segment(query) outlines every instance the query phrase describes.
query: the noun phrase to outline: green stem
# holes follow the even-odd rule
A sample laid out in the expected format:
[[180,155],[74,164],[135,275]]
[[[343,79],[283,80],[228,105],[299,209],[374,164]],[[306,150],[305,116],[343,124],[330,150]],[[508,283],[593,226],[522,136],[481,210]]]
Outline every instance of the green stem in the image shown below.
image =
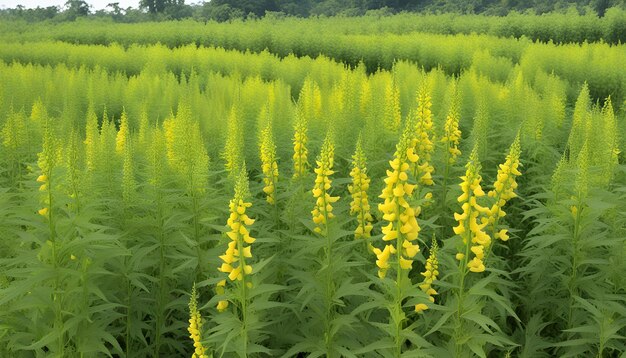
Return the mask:
[[[465,283],[465,279],[468,272],[467,265],[470,252],[471,241],[471,236],[469,220],[472,220],[472,212],[471,207],[468,209],[467,218],[465,221],[465,231],[463,234],[465,237],[465,251],[463,259],[459,263],[459,287],[457,295],[457,310],[455,331],[454,335],[455,347],[455,357],[460,357],[462,352],[462,346],[459,342],[463,331],[463,324],[462,317],[464,313]],[[469,190],[467,202],[470,202],[472,194]]]
[[568,287],[569,291],[569,296],[568,314],[567,327],[572,328],[574,298],[577,294],[576,281],[578,270],[578,248],[580,236],[580,225],[583,202],[581,194],[579,192],[576,205],[577,210],[574,219],[574,227],[572,247],[572,260],[571,264],[572,266],[570,279]]
[[244,254],[244,241],[241,235],[242,234],[238,234],[237,247],[239,254],[239,263],[241,271],[242,279],[239,285],[240,289],[241,306],[241,310],[242,326],[241,333],[243,340],[243,358],[247,357],[248,341],[248,334],[247,327],[248,329],[247,314],[248,305],[247,290],[247,276],[245,272],[246,262]]
[[198,260],[197,269],[197,275],[202,276],[203,271],[203,259],[202,250],[200,244],[200,237],[199,214],[199,209],[198,198],[192,186],[192,191],[191,195],[192,197],[193,215],[194,239],[196,247],[196,252]]
[[440,237],[444,238],[447,237],[445,232],[447,225],[446,226],[447,216],[445,215],[446,207],[447,187],[447,183],[448,179],[450,166],[449,163],[450,154],[449,151],[450,145],[449,147],[449,143],[446,149],[446,154],[444,159],[445,161],[445,165],[444,174],[442,182],[441,210],[441,217],[443,222],[441,226],[441,233]]
[[397,258],[396,263],[396,289],[394,301],[394,311],[391,318],[395,327],[394,333],[395,349],[395,357],[400,358],[402,353],[402,347],[403,341],[402,337],[403,321],[403,309],[402,304],[403,294],[402,290],[403,276],[403,271],[400,264],[400,260],[403,240],[404,238],[400,231],[401,223],[399,219],[400,215],[398,208],[398,204],[395,207],[395,215],[396,219],[394,225],[394,230],[397,230],[398,234],[396,241],[396,254]]
[[332,260],[331,254],[332,250],[332,241],[329,232],[329,220],[327,208],[326,196],[327,192],[324,186],[322,186],[323,209],[322,211],[324,216],[324,226],[322,234],[326,240],[325,254],[326,268],[326,274],[325,279],[326,283],[325,298],[325,306],[326,310],[325,321],[325,330],[324,337],[327,357],[333,357],[332,343],[333,339],[331,332],[332,332],[331,321],[332,323],[333,310],[332,297],[333,293],[332,276],[332,272],[331,268]]
[[157,187],[157,220],[159,227],[159,273],[156,314],[155,341],[155,357],[159,356],[161,341],[161,328],[163,320],[163,300],[165,285],[165,247],[164,220],[162,199],[160,190]]
[[127,306],[126,319],[127,317],[126,324],[126,333],[125,356],[126,358],[130,357],[130,341],[131,321],[132,323],[131,316],[131,297],[132,291],[130,278],[127,277]]
[[48,196],[48,220],[49,238],[52,245],[52,260],[55,273],[53,295],[55,322],[55,331],[59,332],[58,345],[58,351],[60,352],[60,356],[63,358],[65,345],[64,339],[65,337],[63,325],[64,327],[62,312],[62,305],[60,291],[59,267],[56,235],[54,223],[53,209],[52,180],[52,170],[50,170],[48,174],[48,188],[47,192]]
[[[485,254],[484,258],[484,262],[487,263],[491,255],[496,239],[496,235],[499,223],[500,216],[500,212],[503,208],[497,205],[497,212],[490,214],[494,216],[494,222],[489,228],[489,233],[492,241],[487,248],[487,252]],[[497,192],[496,199],[496,204],[498,204],[501,198],[501,192]]]

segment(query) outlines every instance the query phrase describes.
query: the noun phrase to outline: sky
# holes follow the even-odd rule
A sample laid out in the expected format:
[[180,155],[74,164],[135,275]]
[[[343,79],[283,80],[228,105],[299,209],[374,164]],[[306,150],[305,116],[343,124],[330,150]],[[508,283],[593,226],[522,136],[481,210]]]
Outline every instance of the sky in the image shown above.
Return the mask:
[[[63,6],[67,0],[0,0],[0,8],[14,8],[18,5],[22,5],[26,8],[35,8],[38,6],[42,7],[55,6]],[[120,8],[128,8],[126,7],[131,6],[136,9],[140,0],[85,0],[88,4],[92,6],[91,10],[93,11],[105,8],[107,4],[115,2],[119,2]]]

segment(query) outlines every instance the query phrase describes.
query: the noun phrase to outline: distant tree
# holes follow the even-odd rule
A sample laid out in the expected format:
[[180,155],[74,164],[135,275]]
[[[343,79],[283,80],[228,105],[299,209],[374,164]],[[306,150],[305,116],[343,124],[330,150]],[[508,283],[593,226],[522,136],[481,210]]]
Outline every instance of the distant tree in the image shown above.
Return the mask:
[[606,11],[610,6],[611,4],[610,0],[596,0],[593,6],[595,10],[598,14],[598,16],[602,17],[605,15]]
[[185,17],[191,17],[193,12],[189,6],[190,5],[185,5],[185,0],[140,0],[139,5],[140,9],[147,9],[149,13],[154,15],[159,14],[165,14],[164,18],[169,19],[179,19]]
[[64,13],[67,19],[71,21],[75,20],[78,17],[84,16],[88,16],[90,12],[89,6],[85,1],[81,0],[68,0],[65,4],[65,9]]
[[[266,11],[278,11],[280,10],[276,0],[213,0],[207,4],[209,4],[209,6],[218,8],[221,7],[222,12],[226,9],[238,9],[244,14],[248,14],[252,13],[259,17],[264,16]],[[239,12],[234,12],[231,10],[231,13],[235,14],[239,14]],[[224,5],[228,5],[228,8],[224,7]]]

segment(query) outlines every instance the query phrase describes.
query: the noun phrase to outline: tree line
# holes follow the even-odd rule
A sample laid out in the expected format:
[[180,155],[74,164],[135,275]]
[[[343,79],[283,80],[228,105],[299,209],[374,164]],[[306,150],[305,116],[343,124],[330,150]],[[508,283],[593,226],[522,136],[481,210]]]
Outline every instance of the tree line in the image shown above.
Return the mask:
[[0,9],[0,18],[9,19],[20,19],[32,22],[49,20],[54,21],[73,21],[81,17],[94,17],[109,18],[121,22],[131,22],[173,20],[191,18],[201,21],[226,21],[236,19],[252,19],[267,16],[281,17],[286,16],[308,17],[313,16],[360,16],[369,14],[386,15],[401,12],[479,14],[502,16],[515,12],[541,14],[549,12],[565,12],[574,8],[581,13],[595,13],[601,17],[609,7],[619,7],[626,8],[626,0],[558,0],[554,1],[542,0],[218,0],[188,4],[183,0],[141,0],[137,8],[130,7],[122,8],[118,2],[111,2],[103,9],[96,10],[83,0],[68,0],[63,7],[54,6],[29,8],[19,5],[14,8]]

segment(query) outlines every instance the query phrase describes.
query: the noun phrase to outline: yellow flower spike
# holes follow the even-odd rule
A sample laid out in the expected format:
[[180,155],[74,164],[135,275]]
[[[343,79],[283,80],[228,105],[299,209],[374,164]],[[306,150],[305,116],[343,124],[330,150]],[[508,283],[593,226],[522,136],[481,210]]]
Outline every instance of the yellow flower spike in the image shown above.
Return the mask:
[[[251,237],[247,227],[253,224],[254,220],[248,217],[245,211],[253,205],[243,199],[249,195],[247,172],[244,164],[241,168],[235,184],[235,193],[229,204],[230,215],[227,221],[227,225],[230,230],[226,234],[229,240],[225,254],[218,257],[223,261],[218,271],[228,274],[227,279],[222,280],[217,283],[216,290],[217,294],[224,294],[227,281],[243,281],[242,287],[247,287],[249,283],[246,276],[252,274],[253,270],[247,260],[253,257],[250,244],[254,243],[255,239]],[[229,306],[228,300],[220,300],[217,306],[217,310],[221,312],[225,311]]]
[[444,143],[447,148],[447,160],[449,165],[453,165],[461,154],[461,152],[458,148],[462,134],[459,128],[459,122],[460,116],[459,112],[460,98],[457,87],[456,82],[453,82],[451,88],[450,105],[444,126],[444,135],[441,139],[441,142]]
[[422,303],[418,304],[416,304],[415,308],[415,312],[420,313],[421,313],[429,308],[428,307],[426,304]]
[[315,207],[312,211],[312,218],[315,225],[314,232],[322,235],[326,235],[328,230],[328,220],[334,217],[332,213],[333,208],[332,204],[338,201],[339,197],[332,197],[328,192],[331,187],[331,180],[329,176],[335,173],[332,171],[334,152],[334,146],[332,138],[332,133],[330,130],[325,139],[319,156],[316,162],[318,166],[314,171],[317,175],[312,193],[316,201]]
[[384,201],[378,205],[383,219],[386,223],[382,228],[383,235],[382,239],[385,244],[384,250],[374,249],[374,252],[377,256],[376,264],[378,268],[379,277],[384,278],[388,269],[392,268],[390,257],[395,256],[392,261],[394,270],[406,277],[414,262],[413,258],[419,253],[420,249],[419,245],[411,243],[417,239],[420,229],[416,216],[420,213],[420,208],[414,208],[408,201],[417,186],[408,183],[411,159],[416,160],[417,156],[414,151],[413,141],[415,128],[409,118],[394,154],[394,159],[389,162],[390,169],[386,170],[387,176],[384,180],[385,185],[379,197]]
[[308,159],[308,151],[306,146],[308,141],[307,135],[308,129],[308,122],[306,116],[302,112],[302,108],[298,105],[296,115],[296,121],[294,127],[294,139],[293,137],[294,151],[293,159],[294,165],[294,172],[293,177],[294,179],[301,178],[306,172],[309,166]]
[[266,195],[266,201],[273,206],[276,202],[275,191],[279,176],[276,152],[276,146],[273,139],[271,123],[269,120],[266,126],[261,132],[261,135],[259,149],[262,166],[263,180],[264,186],[263,191]]
[[[490,210],[480,205],[476,199],[485,195],[481,187],[480,164],[478,161],[476,149],[475,148],[466,167],[466,174],[460,178],[464,181],[460,185],[462,192],[458,199],[461,204],[462,213],[455,213],[454,217],[458,224],[453,230],[455,234],[461,236],[462,242],[464,246],[463,251],[467,250],[469,244],[469,252],[472,252],[475,256],[467,265],[471,272],[483,272],[485,267],[482,261],[484,257],[484,248],[490,246],[491,238],[484,230],[487,223],[481,215],[483,215]],[[456,256],[457,261],[469,260],[464,253],[459,252]]]
[[430,163],[432,154],[434,147],[432,140],[434,136],[432,113],[431,108],[432,104],[429,85],[428,83],[423,83],[420,88],[417,95],[418,108],[416,114],[415,128],[414,126],[415,135],[411,142],[410,147],[412,150],[407,151],[407,156],[412,165],[412,170],[415,177],[422,185],[433,185],[432,175],[434,168]]
[[367,171],[365,154],[363,150],[361,136],[359,136],[354,154],[352,157],[352,171],[349,173],[352,178],[352,185],[348,186],[348,190],[352,196],[352,201],[350,204],[350,215],[356,216],[357,222],[357,226],[354,232],[355,239],[366,238],[371,237],[372,225],[372,216],[370,210],[367,193],[369,186],[370,180],[367,175]]
[[499,218],[505,217],[506,213],[503,208],[509,200],[518,196],[514,191],[517,187],[516,177],[522,174],[518,170],[520,163],[521,148],[519,132],[510,148],[504,163],[499,165],[497,178],[493,185],[494,189],[487,194],[496,201],[489,210],[489,221],[488,219],[489,231],[496,237],[503,241],[507,241],[509,237],[505,228],[498,231]]
[[[434,297],[432,297],[438,293],[432,287],[433,282],[435,281],[439,273],[438,270],[438,261],[437,257],[438,249],[438,245],[435,239],[433,239],[430,250],[430,253],[425,265],[425,271],[420,274],[424,277],[423,283],[419,285],[420,289],[428,295],[431,302],[434,302]],[[416,311],[418,311],[418,304],[416,307]]]
[[[201,344],[202,338],[202,323],[203,323],[201,315],[197,307],[197,294],[195,282],[193,285],[189,303],[189,307],[190,315],[188,331],[193,342],[194,350],[192,357],[201,357],[205,356],[206,348]],[[220,309],[220,305],[218,303],[218,310]],[[226,304],[227,307],[227,301]]]

